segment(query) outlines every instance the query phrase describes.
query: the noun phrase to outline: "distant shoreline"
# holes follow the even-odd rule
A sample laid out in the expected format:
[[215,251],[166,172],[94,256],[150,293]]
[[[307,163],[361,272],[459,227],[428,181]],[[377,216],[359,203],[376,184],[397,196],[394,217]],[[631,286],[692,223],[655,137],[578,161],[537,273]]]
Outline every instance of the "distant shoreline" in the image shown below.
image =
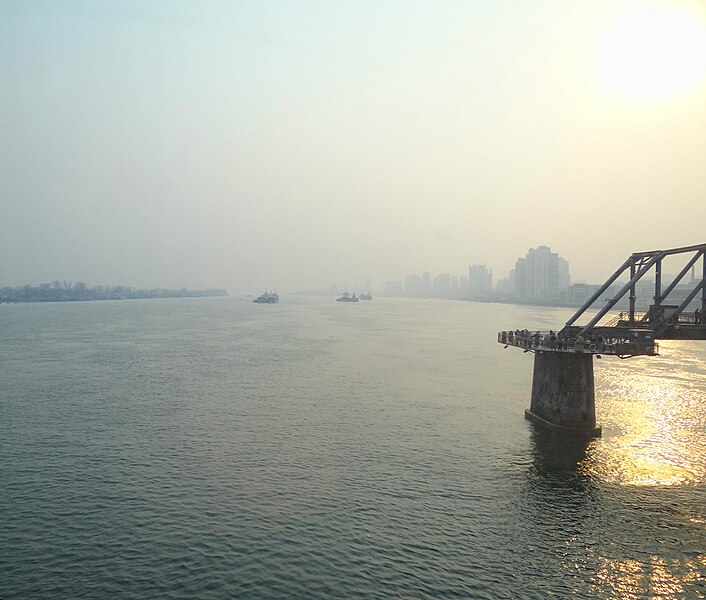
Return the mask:
[[190,290],[185,288],[179,289],[135,289],[124,286],[98,286],[90,287],[80,282],[75,284],[68,282],[61,283],[55,282],[51,284],[42,284],[38,286],[6,287],[0,288],[0,304],[75,302],[110,300],[153,299],[211,297],[219,297],[228,296],[228,292],[224,289]]

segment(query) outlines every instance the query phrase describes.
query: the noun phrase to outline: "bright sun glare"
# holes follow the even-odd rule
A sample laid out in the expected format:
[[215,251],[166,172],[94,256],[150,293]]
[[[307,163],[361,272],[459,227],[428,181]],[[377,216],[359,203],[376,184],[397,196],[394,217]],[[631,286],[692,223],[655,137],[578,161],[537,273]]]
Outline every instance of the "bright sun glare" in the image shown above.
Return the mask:
[[637,101],[648,102],[668,100],[686,93],[701,83],[706,77],[706,23],[702,17],[683,8],[650,6],[630,12],[620,19],[609,32],[604,42],[602,57],[602,72],[607,84],[622,95]]

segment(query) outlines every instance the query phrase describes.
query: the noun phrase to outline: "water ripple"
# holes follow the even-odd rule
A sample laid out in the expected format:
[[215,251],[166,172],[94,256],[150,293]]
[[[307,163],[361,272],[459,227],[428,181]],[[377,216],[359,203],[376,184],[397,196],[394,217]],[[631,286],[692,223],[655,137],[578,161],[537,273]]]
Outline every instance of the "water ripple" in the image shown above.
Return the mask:
[[[4,598],[390,598],[703,597],[706,574],[706,473],[703,461],[706,418],[702,400],[706,386],[703,354],[685,344],[664,345],[660,362],[631,365],[605,360],[596,370],[600,415],[607,436],[583,446],[539,433],[521,417],[529,395],[530,362],[505,352],[493,342],[495,330],[533,319],[534,309],[461,303],[373,302],[356,313],[325,301],[284,302],[270,311],[229,299],[98,303],[81,306],[0,306],[0,330],[9,332],[0,351],[0,383],[0,596]],[[560,310],[539,316],[564,320]]]

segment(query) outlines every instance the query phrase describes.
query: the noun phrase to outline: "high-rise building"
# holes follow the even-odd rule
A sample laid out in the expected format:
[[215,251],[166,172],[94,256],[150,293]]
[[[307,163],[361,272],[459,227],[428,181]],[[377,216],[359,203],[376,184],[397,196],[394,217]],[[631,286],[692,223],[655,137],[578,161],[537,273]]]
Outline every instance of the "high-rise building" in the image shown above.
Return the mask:
[[451,275],[444,273],[436,276],[433,281],[433,296],[439,298],[451,298]]
[[468,278],[469,294],[471,298],[475,298],[486,297],[490,295],[492,291],[492,270],[486,268],[486,265],[470,265]]
[[422,297],[422,279],[416,274],[412,275],[407,275],[404,280],[404,295],[410,297]]
[[469,285],[468,276],[462,275],[459,279],[459,298],[467,298],[470,296],[469,291]]
[[431,297],[432,288],[430,274],[429,272],[424,272],[422,275],[422,297]]
[[562,291],[566,290],[570,284],[569,263],[556,253],[551,252],[550,248],[546,246],[540,246],[535,249],[530,248],[525,258],[518,258],[515,267],[515,293],[519,298],[532,299],[550,299],[555,297]]

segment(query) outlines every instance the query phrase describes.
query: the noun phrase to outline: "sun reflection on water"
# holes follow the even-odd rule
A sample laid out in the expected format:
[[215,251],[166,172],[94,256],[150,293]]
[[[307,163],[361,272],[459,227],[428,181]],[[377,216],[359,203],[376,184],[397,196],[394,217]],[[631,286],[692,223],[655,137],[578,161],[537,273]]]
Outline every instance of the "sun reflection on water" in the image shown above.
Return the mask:
[[547,478],[548,485],[568,485],[585,501],[574,514],[568,513],[565,521],[575,526],[567,533],[562,554],[562,565],[572,580],[582,583],[573,590],[579,596],[628,599],[659,598],[706,598],[706,501],[706,441],[706,344],[667,341],[661,344],[661,357],[622,361],[606,359],[595,364],[597,418],[603,425],[603,438],[580,441],[533,430],[536,473]]
[[[595,368],[597,415],[603,425],[604,437],[591,443],[580,466],[582,472],[605,483],[639,489],[704,484],[706,478],[706,350],[696,342],[668,342],[661,343],[661,357],[620,362],[604,360]],[[625,599],[689,597],[704,584],[706,554],[688,549],[691,543],[679,544],[682,550],[677,556],[655,552],[661,545],[655,534],[670,537],[672,527],[679,523],[678,531],[686,531],[689,525],[696,528],[689,539],[698,539],[706,527],[706,506],[689,514],[674,513],[660,517],[660,512],[646,512],[654,522],[649,525],[650,536],[636,521],[633,541],[620,551],[596,556],[597,569],[592,577],[594,591],[598,596]],[[639,494],[636,509],[649,497]],[[660,524],[661,517],[670,525]],[[706,598],[706,593],[694,597]]]
[[667,598],[683,597],[692,585],[701,579],[701,573],[706,563],[706,555],[684,560],[668,559],[653,554],[648,560],[640,561],[632,559],[620,560],[601,559],[601,565],[594,578],[594,587],[610,597],[625,599],[639,599],[656,597]]
[[697,342],[662,342],[662,357],[617,361],[603,360],[595,368],[597,414],[604,427],[604,437],[592,445],[581,467],[585,473],[611,483],[639,486],[668,486],[706,482],[706,465],[703,458],[706,454],[706,354]]

